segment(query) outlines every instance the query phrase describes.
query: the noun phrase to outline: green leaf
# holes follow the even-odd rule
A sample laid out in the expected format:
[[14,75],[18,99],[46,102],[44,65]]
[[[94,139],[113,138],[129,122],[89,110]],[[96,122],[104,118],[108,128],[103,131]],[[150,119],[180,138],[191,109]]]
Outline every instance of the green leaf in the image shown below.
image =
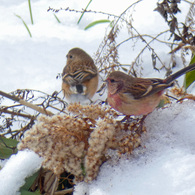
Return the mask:
[[165,103],[165,100],[163,99],[161,99],[157,107],[157,108],[161,108],[164,107]]
[[80,17],[77,23],[78,24],[79,24],[85,12],[85,11],[89,6],[92,1],[93,0],[90,0],[83,12]]
[[108,23],[109,22],[110,23],[112,21],[105,19],[101,20],[98,20],[93,22],[86,26],[84,30],[86,30],[98,24],[103,23]]
[[6,159],[8,158],[13,154],[17,152],[16,145],[17,147],[18,142],[17,140],[9,138],[10,139],[0,136],[0,159]]
[[16,147],[18,143],[19,142],[15,139],[10,138],[6,138],[2,136],[0,136],[0,142],[3,142],[10,147]]
[[61,22],[59,19],[56,15],[55,13],[54,16],[58,22],[58,23],[62,23]]
[[28,32],[30,37],[32,37],[32,35],[26,23],[25,22],[19,15],[15,14],[15,16],[22,20],[22,21]]
[[113,28],[114,24],[115,24],[113,19],[111,22],[110,20],[110,27]]
[[28,0],[29,9],[31,21],[32,25],[33,24],[33,20],[32,13],[31,4],[30,0]]
[[21,189],[26,190],[27,190],[31,187],[35,180],[38,176],[39,175],[39,171],[38,171],[31,176],[25,179],[27,180],[25,180],[26,182],[21,188]]
[[20,188],[21,195],[31,195],[40,194],[40,193],[39,191],[33,192],[28,191],[33,184],[37,177],[38,177],[40,170],[38,171],[31,176],[25,179],[26,183]]
[[21,195],[40,195],[42,194],[38,191],[32,192],[25,190],[21,190],[20,193],[21,191]]
[[[187,89],[195,80],[195,70],[192,71],[185,74],[184,83],[184,88]],[[190,65],[194,63],[195,63],[195,55],[194,55],[191,60],[190,63]]]

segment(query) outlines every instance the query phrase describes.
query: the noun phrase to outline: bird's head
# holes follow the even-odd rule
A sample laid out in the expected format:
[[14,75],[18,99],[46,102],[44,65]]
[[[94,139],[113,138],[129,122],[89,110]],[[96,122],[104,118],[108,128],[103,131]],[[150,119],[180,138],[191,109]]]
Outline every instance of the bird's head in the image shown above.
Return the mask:
[[115,71],[111,73],[110,73],[107,78],[106,80],[108,89],[108,93],[111,95],[113,95],[117,93],[123,88],[124,84],[124,73],[123,73],[119,71]]
[[83,60],[87,61],[91,61],[93,62],[92,58],[83,50],[79,48],[74,48],[70,50],[66,56],[67,60],[67,64],[69,64],[73,62],[80,62],[80,61],[82,62]]

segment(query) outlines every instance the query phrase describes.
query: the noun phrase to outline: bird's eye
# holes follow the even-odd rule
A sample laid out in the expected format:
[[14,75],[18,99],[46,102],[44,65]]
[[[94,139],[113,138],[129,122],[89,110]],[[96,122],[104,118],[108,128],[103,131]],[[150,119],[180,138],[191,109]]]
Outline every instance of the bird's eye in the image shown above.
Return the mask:
[[73,58],[73,56],[68,54],[66,56],[67,60],[68,58],[71,59]]
[[114,79],[110,79],[111,84],[112,83],[116,81]]

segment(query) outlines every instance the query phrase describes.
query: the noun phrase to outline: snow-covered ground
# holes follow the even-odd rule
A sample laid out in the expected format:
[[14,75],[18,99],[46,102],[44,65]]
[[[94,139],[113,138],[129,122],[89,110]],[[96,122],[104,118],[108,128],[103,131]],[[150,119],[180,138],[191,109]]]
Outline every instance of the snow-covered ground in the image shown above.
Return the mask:
[[[81,47],[93,57],[105,34],[105,28],[108,24],[98,25],[86,31],[83,30],[86,25],[95,20],[100,19],[105,19],[105,15],[91,14],[85,14],[80,25],[76,24],[81,14],[72,13],[61,11],[56,14],[61,22],[59,25],[52,12],[47,12],[48,7],[59,8],[64,8],[68,7],[80,10],[86,6],[89,0],[77,1],[59,0],[55,1],[51,0],[35,0],[31,2],[34,22],[34,26],[30,24],[30,19],[27,0],[2,0],[0,6],[1,17],[0,18],[0,61],[1,73],[0,82],[2,91],[9,92],[19,89],[35,89],[50,93],[61,90],[61,80],[56,78],[57,74],[62,72],[65,62],[66,53],[73,47]],[[101,167],[99,177],[90,184],[81,183],[76,186],[74,195],[83,195],[85,191],[90,195],[119,195],[117,194],[129,195],[195,195],[195,167],[194,163],[195,157],[195,105],[193,101],[187,101],[182,104],[174,103],[169,108],[156,110],[147,118],[146,122],[147,132],[143,137],[142,148],[137,149],[129,159],[124,158],[113,164],[106,163]],[[133,25],[143,34],[147,33],[153,35],[168,28],[159,13],[153,11],[156,6],[156,0],[144,0],[135,7]],[[89,9],[111,13],[120,14],[129,4],[128,0],[119,1],[107,0],[93,0],[90,5]],[[15,183],[8,179],[4,180],[7,176],[11,174],[12,169],[6,168],[11,165],[7,163],[0,173],[0,192],[5,192],[4,195],[14,195],[19,187],[17,181],[11,189],[8,185],[4,185],[2,181]],[[143,76],[148,77],[164,77],[164,75],[155,71],[151,71],[151,57],[143,54],[142,59],[145,64],[143,72]],[[131,63],[135,55],[137,48],[131,51],[128,50],[129,46],[125,45],[121,47],[120,59],[121,63]],[[16,159],[10,158],[10,163],[19,163],[18,168],[17,179],[20,179],[22,185],[24,177],[30,174],[28,169],[29,163],[24,164]],[[160,55],[167,64],[170,59],[169,53],[170,48],[165,46],[160,46],[158,49]],[[17,155],[31,157],[32,161],[36,164],[33,171],[38,167],[41,162],[33,153],[24,152]],[[22,22],[15,14],[20,15],[27,24],[32,34],[32,38],[30,38],[27,31]],[[190,4],[182,2],[181,6],[183,11],[187,11]],[[182,68],[182,63],[174,70]],[[189,90],[195,92],[194,87]],[[184,78],[180,78],[181,83]],[[20,170],[26,171],[26,174]],[[178,14],[182,18],[182,14]]]
[[[0,183],[1,181],[0,187],[0,191],[2,195],[15,195],[22,185],[23,186],[25,183],[25,178],[30,176],[34,173],[40,169],[42,160],[37,154],[32,151],[24,150],[26,151],[19,151],[16,155],[12,155],[4,167],[0,172]],[[9,187],[11,183],[12,187]]]
[[[195,195],[195,141],[195,105],[194,101],[185,101],[183,104],[175,103],[164,109],[160,109],[156,110],[147,117],[146,122],[147,131],[142,137],[142,147],[136,149],[130,157],[126,158],[125,156],[118,160],[110,160],[102,165],[99,175],[96,180],[89,184],[82,182],[76,185],[74,195],[100,195],[155,195]],[[35,172],[40,167],[41,159],[33,152],[25,151],[21,151],[15,156],[11,157],[0,172],[0,192],[6,195],[14,195],[20,186],[24,184],[24,178]],[[116,159],[115,155],[112,159]],[[10,189],[10,182],[12,186]]]
[[77,185],[75,195],[81,195],[85,193],[92,195],[120,195],[118,194],[128,195],[191,195],[195,194],[195,140],[195,103],[192,101],[188,101],[181,104],[172,104],[169,108],[156,110],[146,119],[146,127],[147,131],[142,138],[142,147],[135,150],[132,156],[128,159],[121,159],[118,163],[112,164],[108,162],[103,165],[97,180],[88,185],[81,183]]

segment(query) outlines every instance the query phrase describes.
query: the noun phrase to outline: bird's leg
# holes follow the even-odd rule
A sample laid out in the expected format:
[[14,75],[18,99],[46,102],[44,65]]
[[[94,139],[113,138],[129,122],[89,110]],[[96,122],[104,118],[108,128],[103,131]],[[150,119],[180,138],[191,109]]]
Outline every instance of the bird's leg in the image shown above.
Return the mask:
[[149,115],[143,115],[143,116],[140,120],[138,130],[137,128],[136,133],[138,133],[140,136],[142,132],[143,134],[143,126],[145,118]]
[[122,122],[126,122],[124,121],[131,122],[132,122],[133,119],[129,117],[132,115],[125,115],[125,117],[120,121]]
[[89,98],[87,99],[90,101],[90,105],[91,104],[95,103]]

